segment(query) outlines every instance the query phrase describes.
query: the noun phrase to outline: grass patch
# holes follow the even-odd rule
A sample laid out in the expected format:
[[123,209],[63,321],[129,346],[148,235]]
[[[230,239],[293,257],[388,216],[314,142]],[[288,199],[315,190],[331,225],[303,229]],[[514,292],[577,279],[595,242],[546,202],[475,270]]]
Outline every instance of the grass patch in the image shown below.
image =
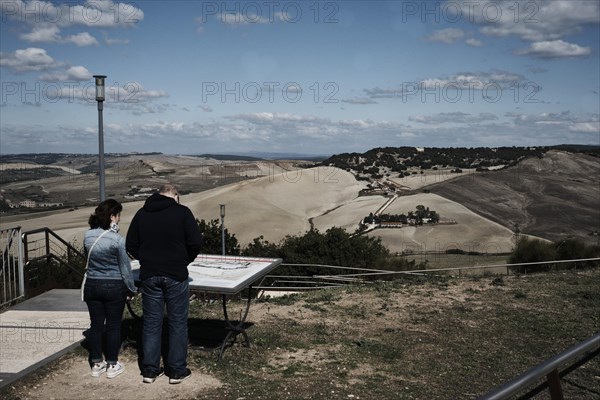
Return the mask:
[[[193,371],[211,375],[223,382],[223,387],[206,391],[204,398],[235,399],[466,399],[479,397],[497,386],[598,332],[600,327],[599,310],[600,269],[516,276],[473,278],[450,278],[404,277],[396,281],[379,282],[367,285],[311,292],[254,303],[250,311],[248,332],[253,343],[249,348],[236,344],[226,350],[223,360],[216,362],[216,350],[190,346],[189,363]],[[593,398],[600,390],[600,357],[596,357],[566,377],[576,384],[563,383],[564,397],[575,400]],[[222,318],[221,302],[210,303],[192,303],[190,314],[197,318]]]

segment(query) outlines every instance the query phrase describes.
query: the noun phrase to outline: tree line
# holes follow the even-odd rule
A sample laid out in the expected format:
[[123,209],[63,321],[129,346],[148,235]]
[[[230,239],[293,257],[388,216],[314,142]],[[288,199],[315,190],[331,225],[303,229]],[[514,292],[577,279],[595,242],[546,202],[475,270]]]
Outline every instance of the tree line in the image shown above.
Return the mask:
[[343,153],[335,155],[323,161],[322,165],[333,165],[342,169],[349,169],[367,173],[375,168],[386,167],[395,172],[402,172],[411,167],[416,167],[422,169],[430,169],[437,166],[459,168],[482,168],[500,165],[514,165],[524,158],[533,156],[540,157],[551,148],[547,147],[506,147],[490,148],[486,147],[466,148],[424,148],[406,147],[395,147],[375,148],[363,153]]
[[372,213],[362,219],[362,224],[380,224],[388,222],[399,222],[403,224],[423,225],[424,220],[428,220],[432,223],[436,223],[439,222],[440,216],[437,212],[422,205],[416,205],[416,211],[410,211],[406,214],[384,214],[376,215]]
[[[225,228],[225,244],[226,254],[254,257],[281,258],[287,264],[310,264],[331,265],[350,268],[363,268],[396,271],[404,271],[418,269],[426,269],[427,262],[417,264],[414,260],[410,261],[402,257],[395,257],[379,238],[360,234],[360,229],[351,234],[342,228],[334,227],[322,232],[316,229],[311,229],[300,235],[288,235],[276,243],[265,240],[263,236],[257,237],[243,249],[234,234]],[[556,242],[545,241],[521,236],[517,240],[508,262],[512,264],[600,257],[600,246],[590,246],[577,239],[569,238]],[[208,221],[202,220],[197,221],[205,241],[203,254],[221,254],[222,248],[220,223],[218,219]],[[542,271],[562,268],[573,268],[575,263],[556,264],[552,263],[517,267],[512,268],[516,273]],[[280,267],[277,273],[285,275],[301,275],[322,274],[322,268],[305,266],[297,267]],[[576,263],[579,267],[599,266],[598,261]],[[420,206],[415,213],[422,212],[424,216],[427,208]]]

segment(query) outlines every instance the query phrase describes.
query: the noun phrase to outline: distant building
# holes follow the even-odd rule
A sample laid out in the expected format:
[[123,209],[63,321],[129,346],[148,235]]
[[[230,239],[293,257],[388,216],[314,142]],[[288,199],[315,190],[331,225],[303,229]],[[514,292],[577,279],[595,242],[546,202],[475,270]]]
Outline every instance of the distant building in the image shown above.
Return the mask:
[[32,200],[24,200],[19,203],[20,208],[21,207],[30,208],[35,208],[36,206],[36,202]]
[[40,203],[36,206],[48,208],[51,207],[61,207],[65,204],[58,202],[56,203]]
[[384,222],[380,223],[379,227],[384,228],[402,228],[403,225],[402,222],[398,222],[386,221],[388,222]]

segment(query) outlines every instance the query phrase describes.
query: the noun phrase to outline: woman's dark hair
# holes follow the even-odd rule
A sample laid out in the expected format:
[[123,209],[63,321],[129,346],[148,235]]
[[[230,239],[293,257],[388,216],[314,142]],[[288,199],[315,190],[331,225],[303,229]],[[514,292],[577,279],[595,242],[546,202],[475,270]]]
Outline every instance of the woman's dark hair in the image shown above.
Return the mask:
[[110,228],[111,220],[111,215],[117,215],[121,212],[123,208],[121,204],[117,201],[113,199],[107,199],[99,204],[95,210],[94,214],[90,215],[88,222],[89,226],[93,229],[100,228],[106,230]]

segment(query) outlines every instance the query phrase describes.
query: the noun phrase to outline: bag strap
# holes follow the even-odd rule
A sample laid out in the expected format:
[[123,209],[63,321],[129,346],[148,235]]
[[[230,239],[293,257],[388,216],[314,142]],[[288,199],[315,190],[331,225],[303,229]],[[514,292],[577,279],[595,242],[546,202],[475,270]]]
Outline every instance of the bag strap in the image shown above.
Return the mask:
[[108,232],[108,230],[106,230],[101,234],[99,235],[90,248],[89,252],[88,250],[88,255],[86,265],[86,271],[88,268],[90,257],[92,250],[98,241],[102,236]]

